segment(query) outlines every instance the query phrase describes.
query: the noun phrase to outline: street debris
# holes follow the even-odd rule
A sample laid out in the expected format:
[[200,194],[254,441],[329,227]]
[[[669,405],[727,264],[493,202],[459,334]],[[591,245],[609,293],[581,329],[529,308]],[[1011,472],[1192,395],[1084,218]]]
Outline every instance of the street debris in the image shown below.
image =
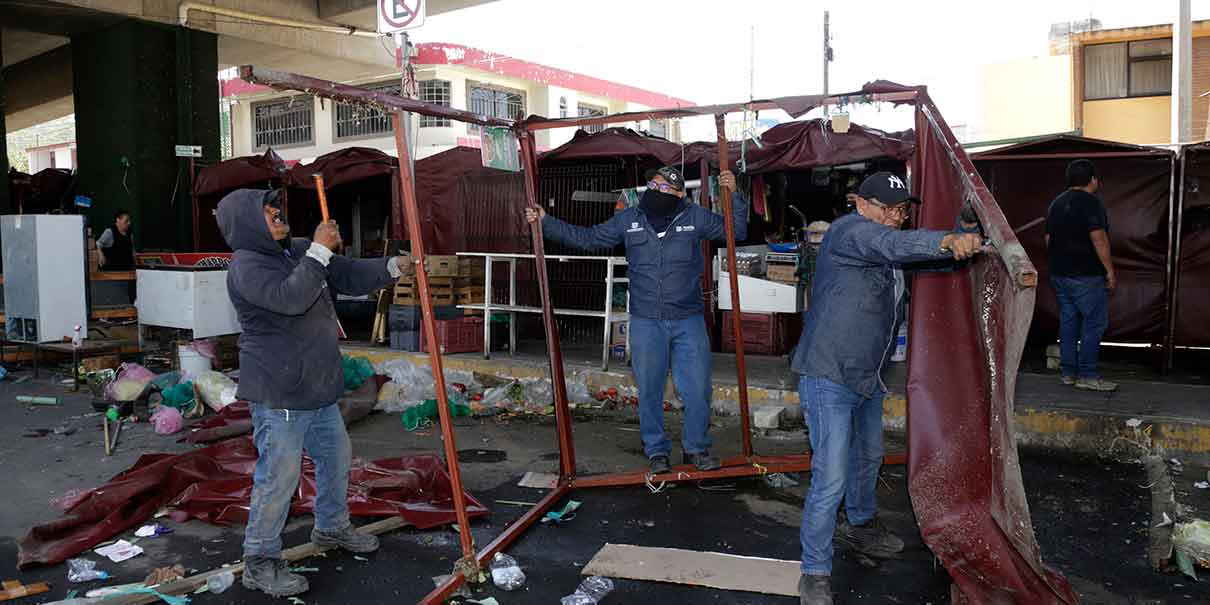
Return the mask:
[[539,489],[552,489],[556,487],[558,482],[558,475],[550,473],[540,473],[531,471],[527,471],[517,484],[520,487]]
[[560,600],[561,605],[598,605],[614,588],[614,583],[608,578],[597,576],[590,576],[582,581],[578,588],[571,594],[564,597]]
[[94,550],[96,554],[109,558],[113,563],[119,563],[144,553],[142,548],[125,540],[119,540],[111,544]]
[[234,573],[228,569],[222,572],[211,576],[206,580],[206,587],[209,593],[220,594],[226,591],[233,585],[235,580]]
[[0,584],[3,588],[0,592],[0,601],[4,601],[49,592],[50,588],[46,582],[41,582],[30,585],[23,585],[20,581],[14,580],[5,580]]
[[493,558],[490,565],[490,571],[493,582],[497,587],[507,591],[513,591],[524,585],[526,577],[514,558],[501,552],[496,554]]
[[789,474],[783,473],[771,473],[763,477],[764,482],[770,487],[777,489],[792,487],[797,487],[801,482]]
[[96,562],[89,559],[79,558],[67,560],[68,572],[67,576],[70,583],[82,583],[91,581],[108,579],[110,577],[108,572],[96,569]]
[[60,401],[58,397],[48,396],[38,396],[18,395],[15,400],[19,403],[25,403],[33,405],[54,406],[60,406]]
[[581,502],[573,500],[569,500],[563,508],[557,511],[549,511],[541,520],[542,523],[548,523],[553,522],[557,524],[572,521],[575,517],[575,511],[580,508]]
[[156,586],[176,579],[183,578],[186,573],[183,565],[177,564],[169,567],[160,567],[155,569],[145,578],[143,582],[145,586]]
[[[463,583],[449,596],[454,597],[461,597],[467,599],[473,596],[467,584]],[[432,580],[435,586],[441,586],[453,578],[453,574],[446,574],[432,577]]]
[[173,533],[173,529],[162,526],[158,524],[150,524],[140,527],[135,533],[136,537],[144,538],[145,537],[153,537]]

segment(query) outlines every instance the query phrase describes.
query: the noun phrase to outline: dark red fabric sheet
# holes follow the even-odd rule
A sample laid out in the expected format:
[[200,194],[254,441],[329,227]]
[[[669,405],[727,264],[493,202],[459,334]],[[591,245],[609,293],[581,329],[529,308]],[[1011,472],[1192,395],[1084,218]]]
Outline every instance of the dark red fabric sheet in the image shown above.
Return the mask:
[[949,230],[964,203],[971,202],[999,253],[980,256],[970,267],[957,273],[919,275],[914,279],[910,312],[908,403],[909,490],[923,539],[952,576],[952,602],[982,605],[1076,603],[1077,597],[1061,575],[1043,564],[1032,526],[1021,477],[1012,426],[1015,382],[1036,293],[1034,288],[1020,286],[1014,276],[1033,269],[1013,231],[931,101],[922,93],[916,112],[917,145],[912,164],[912,189],[923,201],[920,219],[924,228]]
[[1210,299],[1210,143],[1187,148],[1184,197],[1182,202],[1180,256],[1177,268],[1179,276],[1176,288],[1175,319],[1176,323],[1175,344],[1179,346],[1210,346],[1210,322],[1206,321],[1204,314]]
[[194,191],[196,195],[201,196],[227,193],[238,188],[266,188],[269,181],[280,178],[286,171],[285,162],[270,148],[261,155],[235,158],[205,167],[199,170],[194,181]]
[[[82,494],[70,504],[61,518],[33,528],[20,542],[18,564],[22,569],[34,564],[56,564],[120,533],[144,524],[163,506],[174,506],[192,516],[215,524],[246,521],[257,454],[251,437],[240,437],[180,455],[150,454],[142,456],[132,468],[114,477],[107,484]],[[398,516],[421,529],[454,522],[455,518],[450,482],[441,458],[430,454],[366,461],[355,460],[350,475],[348,498],[350,513],[355,516]],[[311,513],[314,499],[314,464],[304,457],[303,478],[292,506],[292,514]],[[471,517],[486,515],[489,511],[469,493],[465,493]]]

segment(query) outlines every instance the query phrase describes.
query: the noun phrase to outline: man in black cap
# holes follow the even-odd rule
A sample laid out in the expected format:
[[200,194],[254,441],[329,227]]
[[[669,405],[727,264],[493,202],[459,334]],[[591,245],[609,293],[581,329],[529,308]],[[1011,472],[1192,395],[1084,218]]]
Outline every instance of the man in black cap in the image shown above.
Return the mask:
[[[709,453],[711,441],[708,433],[712,394],[710,341],[704,323],[701,284],[703,261],[700,242],[704,240],[725,241],[724,218],[687,200],[682,173],[672,166],[659,169],[649,182],[638,206],[623,210],[604,223],[591,227],[574,226],[545,214],[544,209],[526,209],[527,220],[532,223],[540,221],[545,237],[582,250],[608,250],[624,242],[628,264],[632,366],[639,392],[640,431],[652,474],[670,471],[671,443],[664,433],[664,390],[670,366],[677,392],[684,404],[684,427],[682,441],[684,462],[704,471],[719,468],[720,460]],[[748,204],[736,188],[733,173],[722,171],[719,185],[734,192],[732,207],[737,242],[746,238]]]
[[[802,572],[799,588],[802,605],[832,605],[830,582],[834,537],[868,557],[889,556],[904,549],[903,541],[886,530],[876,517],[876,484],[883,455],[882,432],[883,398],[887,390],[880,377],[882,364],[893,349],[898,325],[903,318],[904,270],[919,262],[936,269],[937,261],[968,259],[982,248],[974,211],[964,209],[958,232],[901,230],[914,199],[901,177],[886,171],[866,177],[853,199],[856,211],[833,221],[821,245],[804,328],[792,360],[792,369],[800,375],[799,398],[808,427],[812,454],[812,474],[801,522]],[[837,514],[843,498],[847,520],[837,528]]]

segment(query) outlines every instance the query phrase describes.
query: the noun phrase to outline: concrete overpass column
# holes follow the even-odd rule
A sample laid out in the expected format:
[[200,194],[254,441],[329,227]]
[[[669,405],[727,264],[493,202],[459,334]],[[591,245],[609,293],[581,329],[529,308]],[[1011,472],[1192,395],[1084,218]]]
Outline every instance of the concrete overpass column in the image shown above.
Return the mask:
[[[7,214],[12,212],[8,177],[9,165],[7,153],[5,118],[5,88],[2,68],[0,70],[0,214]],[[2,56],[0,56],[0,65],[3,65]],[[0,48],[4,47],[0,39]],[[4,35],[0,31],[0,36]]]
[[113,212],[122,207],[132,212],[137,246],[142,250],[164,249],[187,250],[192,246],[191,180],[186,161],[174,157],[175,145],[202,145],[205,162],[219,159],[219,102],[217,78],[217,39],[216,34],[129,20],[108,28],[75,36],[71,40],[79,169],[78,193],[94,198],[89,217],[95,234],[111,222]]

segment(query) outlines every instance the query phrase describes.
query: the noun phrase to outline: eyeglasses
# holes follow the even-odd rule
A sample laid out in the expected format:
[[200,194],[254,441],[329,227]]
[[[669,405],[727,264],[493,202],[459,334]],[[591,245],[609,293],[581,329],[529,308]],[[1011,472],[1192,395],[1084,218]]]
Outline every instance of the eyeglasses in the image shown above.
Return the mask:
[[901,204],[893,206],[889,206],[872,200],[867,200],[868,202],[877,207],[884,212],[901,218],[904,218],[908,216],[910,208],[908,204]]
[[666,193],[677,190],[673,186],[667,183],[659,183],[653,180],[647,183],[647,188],[657,190],[661,192]]

